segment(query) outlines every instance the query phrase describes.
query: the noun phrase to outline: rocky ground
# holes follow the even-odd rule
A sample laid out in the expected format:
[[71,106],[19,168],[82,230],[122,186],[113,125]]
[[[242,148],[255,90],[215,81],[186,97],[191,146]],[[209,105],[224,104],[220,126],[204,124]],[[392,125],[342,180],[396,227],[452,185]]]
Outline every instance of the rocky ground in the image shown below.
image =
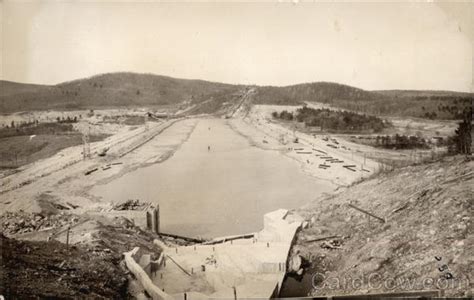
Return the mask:
[[[302,257],[310,262],[310,272],[317,275],[314,279],[313,295],[359,294],[419,290],[442,290],[446,296],[462,296],[473,292],[473,247],[474,237],[472,221],[474,175],[473,171],[474,163],[473,158],[459,157],[448,157],[433,163],[407,167],[385,173],[347,188],[341,189],[334,195],[329,195],[316,200],[309,205],[297,211],[310,221],[310,226],[300,232],[293,253],[299,252]],[[383,220],[372,217],[350,206],[350,204],[366,211]]]
[[71,225],[73,226],[78,223],[80,217],[63,213],[49,216],[43,213],[26,213],[22,211],[17,212],[6,212],[4,215],[0,216],[0,221],[3,234],[9,236],[17,234],[21,234],[38,231],[55,230],[53,229],[61,228],[67,225]]
[[2,249],[1,263],[2,277],[0,288],[0,293],[8,299],[25,299],[37,298],[74,299],[78,297],[107,299],[114,298],[125,298],[127,291],[127,272],[120,264],[121,256],[110,251],[95,251],[83,245],[68,246],[57,241],[45,242],[23,241],[7,238],[0,234]]
[[116,205],[107,213],[102,212],[77,215],[67,210],[46,209],[39,213],[32,213],[23,211],[7,212],[0,216],[1,236],[0,244],[1,254],[1,267],[0,294],[10,298],[49,298],[74,299],[79,297],[113,299],[133,297],[137,294],[143,293],[143,288],[135,281],[123,264],[122,254],[138,246],[141,253],[151,254],[151,259],[158,259],[162,249],[153,243],[156,238],[171,246],[189,244],[189,242],[176,237],[160,236],[136,226],[133,221],[126,217],[127,213],[145,214],[145,209],[150,208],[150,204],[135,200],[131,200]]

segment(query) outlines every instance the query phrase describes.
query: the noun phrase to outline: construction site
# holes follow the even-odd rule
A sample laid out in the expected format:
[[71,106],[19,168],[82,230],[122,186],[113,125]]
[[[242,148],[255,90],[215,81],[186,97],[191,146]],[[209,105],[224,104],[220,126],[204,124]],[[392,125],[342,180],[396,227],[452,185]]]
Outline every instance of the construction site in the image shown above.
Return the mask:
[[[250,106],[244,102],[249,96],[245,92],[232,111],[221,116],[177,114],[161,118],[145,111],[132,112],[139,124],[109,123],[114,112],[98,111],[73,124],[82,134],[82,144],[66,148],[52,156],[12,169],[5,169],[2,180],[1,217],[3,248],[3,294],[21,297],[31,293],[39,296],[150,297],[155,299],[240,298],[268,298],[282,296],[324,296],[409,292],[424,296],[462,296],[470,288],[469,246],[472,242],[470,212],[472,208],[472,160],[468,157],[441,157],[429,162],[417,161],[404,168],[389,169],[382,163],[365,154],[369,147],[324,134],[316,135],[297,131],[272,120],[270,112],[275,107]],[[447,276],[441,288],[433,283],[429,288],[384,287],[382,282],[394,274],[396,279]],[[314,275],[325,276],[362,278],[377,271],[376,283],[364,279],[358,288],[318,286]],[[103,283],[89,283],[80,279],[91,272],[104,275]],[[108,133],[108,138],[95,142],[90,141],[91,132]],[[47,278],[37,287],[29,278],[35,274]],[[28,289],[18,283],[19,278],[28,283]],[[424,182],[411,180],[410,176],[423,178]],[[439,266],[450,266],[441,272]],[[446,284],[450,280],[459,284]]]
[[0,0],[0,7],[0,299],[151,299],[155,300],[232,299],[403,299],[474,298],[474,254],[473,210],[474,197],[472,48],[473,34],[472,2],[368,1],[271,1],[246,3],[230,1],[28,1]]

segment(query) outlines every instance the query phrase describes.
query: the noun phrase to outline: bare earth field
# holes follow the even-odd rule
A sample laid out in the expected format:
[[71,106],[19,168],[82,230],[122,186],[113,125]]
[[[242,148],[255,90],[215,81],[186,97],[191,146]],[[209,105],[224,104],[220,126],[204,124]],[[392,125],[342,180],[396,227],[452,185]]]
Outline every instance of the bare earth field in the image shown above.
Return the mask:
[[[52,134],[48,135],[46,134],[30,136],[18,136],[0,139],[0,169],[12,170],[18,167],[23,166],[36,161],[51,157],[63,149],[83,144],[81,134],[77,133],[72,133],[70,134],[54,135]],[[90,141],[93,142],[104,139],[107,135],[103,134],[90,136]]]

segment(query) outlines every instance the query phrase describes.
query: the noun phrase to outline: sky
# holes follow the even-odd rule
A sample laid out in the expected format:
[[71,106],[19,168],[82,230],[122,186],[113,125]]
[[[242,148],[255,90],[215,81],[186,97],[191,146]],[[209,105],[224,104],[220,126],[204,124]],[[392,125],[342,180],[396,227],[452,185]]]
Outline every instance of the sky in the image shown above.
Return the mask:
[[473,91],[473,2],[456,3],[384,2],[338,2],[267,2],[253,3],[181,2],[65,1],[20,1],[2,0],[1,5],[1,78],[5,80],[44,84],[53,84],[103,73],[122,71],[165,75],[180,78],[189,78],[231,83],[281,86],[307,82],[326,81],[338,82],[370,90],[393,89],[417,89]]

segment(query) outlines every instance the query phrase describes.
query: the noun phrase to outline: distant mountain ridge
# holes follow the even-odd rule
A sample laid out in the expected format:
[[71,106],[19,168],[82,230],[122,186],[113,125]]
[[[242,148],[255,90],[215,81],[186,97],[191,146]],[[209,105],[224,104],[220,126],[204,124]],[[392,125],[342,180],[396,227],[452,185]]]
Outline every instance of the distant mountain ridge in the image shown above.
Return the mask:
[[396,90],[377,90],[371,91],[388,96],[409,97],[441,97],[445,96],[448,97],[457,96],[462,97],[467,96],[471,96],[474,94],[467,92],[460,92],[441,90],[400,90],[394,89]]
[[267,104],[298,104],[308,101],[327,102],[336,99],[344,99],[353,100],[372,99],[378,96],[371,92],[343,84],[328,82],[313,82],[281,87],[270,86],[258,87],[256,98],[256,103]]
[[53,109],[82,109],[106,107],[119,107],[176,104],[183,101],[204,101],[218,94],[235,92],[242,86],[217,83],[200,80],[174,79],[170,77],[148,74],[122,73],[109,73],[53,85],[35,85],[15,83],[1,80],[0,109],[2,113],[21,111]]
[[[213,82],[203,80],[181,79],[158,75],[120,72],[103,74],[53,85],[45,85],[25,84],[7,81],[0,81],[0,113],[7,113],[34,110],[61,109],[85,109],[121,107],[131,107],[161,105],[194,105],[206,102],[207,112],[211,113],[221,108],[223,104],[238,101],[236,94],[249,85],[237,85]],[[257,86],[252,103],[257,104],[298,105],[308,101],[317,101],[349,109],[358,110],[368,113],[383,114],[394,112],[423,117],[426,112],[420,108],[433,106],[432,99],[442,103],[458,100],[465,102],[473,97],[473,93],[464,93],[444,91],[405,91],[401,90],[381,91],[369,91],[342,84],[327,82],[314,82],[280,87],[274,86]],[[403,108],[403,106],[413,106],[416,99],[417,110]],[[443,113],[445,118],[450,118],[448,114]],[[450,110],[455,111],[455,107]]]

